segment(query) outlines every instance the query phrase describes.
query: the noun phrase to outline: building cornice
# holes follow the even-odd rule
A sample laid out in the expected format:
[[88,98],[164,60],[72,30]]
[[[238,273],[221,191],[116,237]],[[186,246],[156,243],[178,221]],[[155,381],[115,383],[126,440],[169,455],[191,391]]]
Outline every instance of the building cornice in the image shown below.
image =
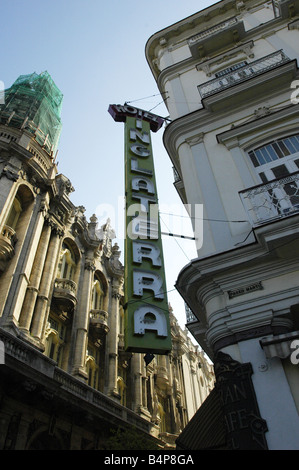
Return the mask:
[[[155,57],[155,48],[168,41],[170,38],[177,37],[182,34],[188,37],[193,35],[194,28],[202,26],[202,29],[206,29],[206,22],[219,15],[223,15],[225,11],[232,9],[237,12],[235,0],[222,0],[194,14],[155,33],[148,39],[145,48],[145,52],[146,58],[154,76],[156,77],[153,67],[153,61]],[[190,31],[190,33],[186,32]]]
[[[222,1],[211,6],[188,17],[183,20],[160,31],[151,36],[147,42],[145,49],[145,53],[148,64],[159,86],[162,80],[169,74],[173,74],[176,69],[181,70],[192,65],[200,60],[192,57],[179,62],[166,68],[161,72],[154,66],[157,55],[156,51],[157,47],[166,48],[171,39],[176,38],[181,34],[185,33],[185,37],[180,40],[180,44],[187,43],[188,38],[193,35],[193,31],[198,25],[203,24],[202,30],[206,29],[207,15],[209,18],[222,16],[227,11],[231,8],[234,10],[236,17],[241,15],[236,6],[236,2],[226,1]],[[292,23],[289,18],[285,18],[280,16],[258,26],[246,31],[245,36],[237,45],[237,47],[255,39],[255,37],[261,37],[274,34],[280,27],[286,23]],[[207,61],[208,57],[203,57],[201,62]],[[259,6],[264,2],[256,1]],[[190,35],[186,32],[190,30]]]

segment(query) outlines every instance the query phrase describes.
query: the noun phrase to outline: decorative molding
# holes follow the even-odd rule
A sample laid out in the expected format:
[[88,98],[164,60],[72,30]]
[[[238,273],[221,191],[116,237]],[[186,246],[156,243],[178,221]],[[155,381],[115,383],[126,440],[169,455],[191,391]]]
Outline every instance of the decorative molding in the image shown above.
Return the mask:
[[19,174],[12,168],[8,165],[6,165],[3,169],[0,175],[0,178],[4,176],[8,179],[14,181],[14,182],[18,180],[19,178]]

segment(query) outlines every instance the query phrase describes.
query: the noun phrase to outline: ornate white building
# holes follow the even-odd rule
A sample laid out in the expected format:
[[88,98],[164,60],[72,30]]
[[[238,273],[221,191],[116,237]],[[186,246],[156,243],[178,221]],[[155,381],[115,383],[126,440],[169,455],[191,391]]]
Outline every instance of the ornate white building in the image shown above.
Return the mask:
[[119,248],[113,241],[115,235],[109,221],[99,229],[95,215],[86,220],[84,206],[76,207],[71,201],[72,183],[63,175],[58,173],[55,158],[61,128],[60,115],[62,96],[47,72],[37,75],[21,76],[5,94],[5,104],[0,106],[0,375],[0,449],[105,449],[114,430],[133,428],[152,445],[173,446],[176,438],[212,389],[214,380],[213,369],[179,326],[171,310],[172,335],[173,349],[169,355],[151,357],[125,352],[123,339],[124,317],[123,296],[124,274]]
[[223,0],[154,34],[146,44],[146,57],[169,112],[170,122],[164,131],[164,143],[174,167],[176,188],[183,202],[190,206],[190,215],[195,226],[195,205],[203,204],[203,233],[196,232],[198,257],[179,273],[176,286],[193,313],[188,328],[215,363],[216,388],[209,406],[219,409],[226,425],[218,441],[210,437],[203,443],[203,427],[197,422],[198,442],[191,442],[187,433],[178,439],[181,446],[228,448],[298,449],[299,438],[298,399],[298,365],[292,360],[293,340],[299,337],[298,327],[299,299],[298,243],[299,225],[299,109],[298,105],[299,13],[299,0],[264,1],[258,0]]

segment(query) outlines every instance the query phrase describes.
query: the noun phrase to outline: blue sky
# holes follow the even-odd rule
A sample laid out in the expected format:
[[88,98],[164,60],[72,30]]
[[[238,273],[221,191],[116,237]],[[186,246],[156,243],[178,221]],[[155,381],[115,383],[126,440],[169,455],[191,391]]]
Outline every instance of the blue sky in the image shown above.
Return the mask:
[[[117,241],[122,249],[122,227],[118,225],[118,213],[121,199],[124,195],[123,134],[123,124],[114,122],[108,111],[109,104],[132,101],[134,105],[147,110],[153,109],[156,114],[167,116],[167,111],[163,104],[158,105],[162,100],[145,57],[145,45],[150,36],[162,29],[214,3],[210,0],[198,1],[151,0],[147,2],[134,0],[110,0],[106,2],[99,0],[2,0],[1,11],[1,80],[7,89],[20,75],[47,70],[64,96],[62,111],[62,131],[57,159],[59,171],[69,178],[75,189],[71,199],[75,205],[83,205],[86,209],[85,214],[88,220],[93,213],[97,214],[101,226],[110,215],[117,232]],[[194,241],[163,237],[168,297],[181,326],[185,323],[184,305],[178,294],[172,290],[180,269],[196,256]],[[182,204],[173,186],[172,166],[162,143],[163,129],[152,135],[159,201],[163,208]],[[187,218],[173,218],[163,214],[162,230],[191,235],[190,226]],[[104,209],[112,207],[112,214]],[[187,215],[180,209],[179,214]]]

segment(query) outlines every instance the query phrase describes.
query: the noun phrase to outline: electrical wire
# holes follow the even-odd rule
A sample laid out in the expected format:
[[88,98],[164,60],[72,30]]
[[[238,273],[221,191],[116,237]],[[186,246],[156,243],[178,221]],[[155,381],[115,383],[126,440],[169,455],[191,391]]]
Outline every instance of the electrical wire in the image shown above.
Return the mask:
[[177,217],[186,218],[196,220],[201,220],[215,222],[237,223],[248,223],[248,220],[233,220],[215,219],[205,218],[201,218],[190,216],[186,216],[168,213],[162,212],[159,211],[160,214]]
[[[285,243],[273,248],[265,253],[260,254],[255,257],[251,258],[248,262],[254,261],[259,258],[261,258],[268,255],[272,252],[276,250],[286,246],[293,242],[295,240],[289,240],[289,241]],[[129,304],[132,304],[138,302],[144,302],[148,297],[148,299],[152,299],[152,295],[147,297],[142,300],[138,299],[134,299],[130,300],[126,303],[124,307],[125,307]],[[198,282],[198,280],[195,281],[186,283],[180,287],[184,287],[189,286]],[[161,294],[165,294],[178,290],[175,288],[168,290],[161,293]],[[195,267],[196,270],[200,271]],[[189,262],[191,262],[190,259]]]
[[168,92],[163,92],[156,94],[152,95],[142,98],[134,100],[128,101],[125,102],[125,104],[133,103],[135,102],[142,101],[146,99],[158,96],[160,96],[167,93]]

